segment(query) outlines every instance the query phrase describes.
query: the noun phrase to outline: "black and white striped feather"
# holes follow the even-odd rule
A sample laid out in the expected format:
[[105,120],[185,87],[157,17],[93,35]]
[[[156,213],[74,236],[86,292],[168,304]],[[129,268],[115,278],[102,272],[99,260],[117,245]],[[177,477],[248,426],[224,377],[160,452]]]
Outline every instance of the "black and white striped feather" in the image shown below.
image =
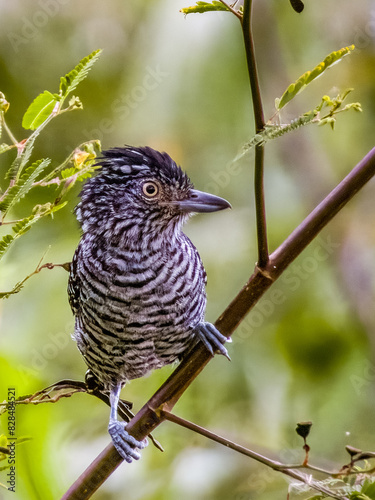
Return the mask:
[[[76,319],[74,335],[79,349],[92,372],[107,388],[144,375],[152,369],[159,368],[180,358],[194,340],[194,327],[203,320],[206,303],[205,287],[206,275],[197,250],[180,228],[188,216],[170,202],[184,199],[193,188],[189,178],[166,153],[159,153],[150,148],[117,148],[105,152],[97,175],[88,181],[83,188],[76,213],[82,228],[82,236],[72,262],[69,284],[69,300]],[[146,200],[140,189],[145,181],[155,181],[161,187],[158,200]]]

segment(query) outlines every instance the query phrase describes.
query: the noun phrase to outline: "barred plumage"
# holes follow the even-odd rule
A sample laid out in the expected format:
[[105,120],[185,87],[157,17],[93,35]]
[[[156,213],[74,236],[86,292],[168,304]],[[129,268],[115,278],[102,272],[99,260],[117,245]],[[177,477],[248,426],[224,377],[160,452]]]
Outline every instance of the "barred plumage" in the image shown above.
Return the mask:
[[[88,366],[96,377],[113,396],[112,411],[117,406],[116,399],[122,386],[128,380],[143,376],[149,371],[179,359],[198,336],[212,350],[211,344],[226,355],[226,351],[222,344],[224,338],[210,325],[208,331],[203,322],[206,303],[205,287],[206,275],[196,248],[180,228],[191,212],[209,212],[226,208],[230,205],[223,199],[194,190],[189,178],[166,153],[160,153],[150,148],[127,148],[114,149],[104,152],[99,173],[85,184],[76,212],[83,233],[72,262],[69,284],[69,300],[76,318],[75,340]],[[110,433],[116,446],[125,459],[139,458],[117,441],[119,429],[111,430],[115,414],[111,411]]]

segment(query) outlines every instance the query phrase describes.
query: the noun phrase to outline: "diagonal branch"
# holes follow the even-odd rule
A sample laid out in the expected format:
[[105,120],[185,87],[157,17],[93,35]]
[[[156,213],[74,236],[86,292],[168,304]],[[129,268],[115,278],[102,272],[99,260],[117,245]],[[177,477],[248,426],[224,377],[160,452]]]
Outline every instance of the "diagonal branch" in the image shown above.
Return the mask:
[[[247,314],[262,296],[290,264],[334,217],[375,174],[375,148],[373,148],[346,177],[311,213],[271,255],[265,270],[257,267],[247,283],[214,324],[225,336],[230,336]],[[202,344],[198,344],[181,363],[167,380],[130,422],[127,427],[128,432],[138,439],[143,439],[166,419],[161,410],[170,411],[184,392],[212,358]],[[122,460],[112,444],[109,444],[84,472],[64,495],[61,500],[87,500],[113,472],[120,464]]]

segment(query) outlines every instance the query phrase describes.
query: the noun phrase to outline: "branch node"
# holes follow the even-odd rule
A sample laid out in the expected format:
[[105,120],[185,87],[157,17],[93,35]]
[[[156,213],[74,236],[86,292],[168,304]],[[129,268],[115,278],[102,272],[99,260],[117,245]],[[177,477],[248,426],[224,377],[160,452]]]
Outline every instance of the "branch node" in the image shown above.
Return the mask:
[[[274,265],[270,266],[268,261],[268,263],[267,267],[259,267],[258,263],[256,263],[255,270],[255,272],[257,272],[273,283],[276,279],[274,274],[274,270],[277,268]],[[269,269],[271,266],[271,270]]]

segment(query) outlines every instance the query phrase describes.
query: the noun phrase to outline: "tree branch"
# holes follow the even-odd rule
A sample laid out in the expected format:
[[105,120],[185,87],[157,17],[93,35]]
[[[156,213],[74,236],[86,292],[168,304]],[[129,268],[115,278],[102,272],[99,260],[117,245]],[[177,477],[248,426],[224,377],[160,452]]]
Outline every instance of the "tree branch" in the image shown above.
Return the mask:
[[[261,132],[264,128],[265,124],[263,108],[260,90],[259,80],[254,47],[252,28],[252,0],[245,0],[242,24],[242,28],[247,65],[252,98],[256,133]],[[264,145],[258,145],[255,149],[255,160],[254,183],[255,197],[256,219],[258,250],[258,266],[263,269],[267,264],[269,259],[265,207],[264,184],[263,180],[264,176]]]
[[257,264],[259,268],[264,269],[269,261],[269,256],[267,236],[266,214],[264,188],[264,145],[258,145],[255,149],[255,159],[254,182],[255,201],[257,234],[258,254],[258,259]]
[[347,497],[342,496],[329,489],[324,487],[318,482],[311,478],[311,476],[293,470],[301,468],[316,470],[322,473],[330,475],[330,472],[310,465],[298,464],[285,465],[264,456],[229,440],[192,422],[186,420],[170,412],[162,410],[160,414],[167,420],[188,429],[237,452],[255,460],[267,466],[292,478],[307,484],[314,489],[337,500],[348,500]]
[[244,0],[244,8],[242,22],[242,29],[249,76],[253,105],[256,133],[258,133],[263,130],[265,123],[260,89],[257,66],[256,63],[255,52],[252,29],[252,0]]
[[[373,148],[346,177],[311,213],[271,255],[269,262],[264,270],[257,267],[247,283],[214,324],[224,335],[229,337],[252,308],[267,290],[289,265],[334,217],[375,174],[375,148]],[[161,410],[170,411],[186,389],[203,369],[212,357],[202,344],[197,344],[167,380],[128,424],[127,431],[139,440],[144,438],[166,419]],[[61,500],[84,500],[89,498],[123,461],[112,444],[109,444],[63,496]]]
[[[60,399],[70,397],[77,393],[86,393],[99,399],[110,407],[110,400],[109,393],[98,386],[90,387],[86,380],[85,382],[68,379],[64,379],[53,384],[31,395],[27,395],[19,398],[15,403],[18,404],[31,404],[35,405],[49,403],[57,403]],[[131,411],[133,404],[128,401],[120,399],[118,405],[118,414],[124,421],[128,422],[135,416]],[[156,448],[163,452],[164,450],[160,443],[151,435],[148,436]],[[0,406],[7,407],[9,403],[5,402],[0,404]]]

